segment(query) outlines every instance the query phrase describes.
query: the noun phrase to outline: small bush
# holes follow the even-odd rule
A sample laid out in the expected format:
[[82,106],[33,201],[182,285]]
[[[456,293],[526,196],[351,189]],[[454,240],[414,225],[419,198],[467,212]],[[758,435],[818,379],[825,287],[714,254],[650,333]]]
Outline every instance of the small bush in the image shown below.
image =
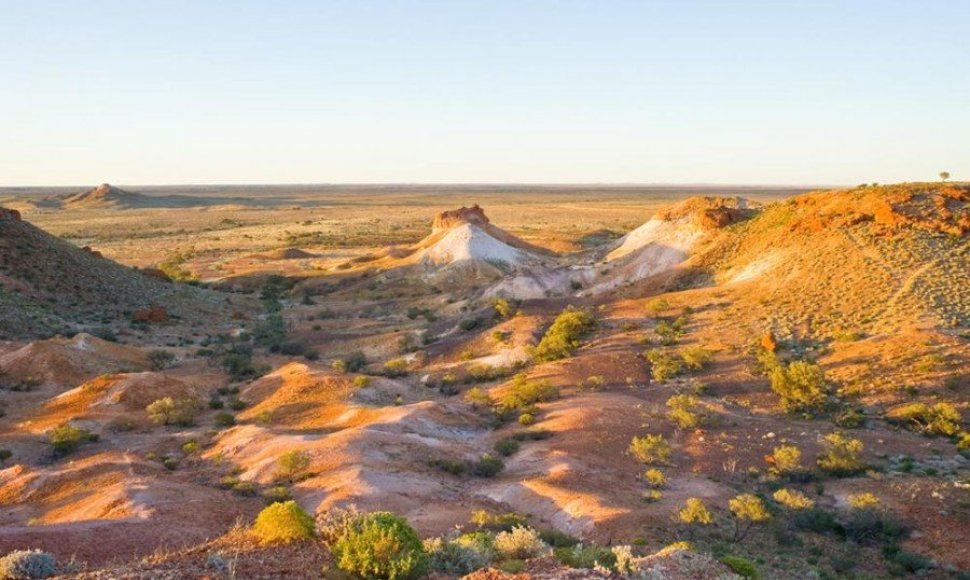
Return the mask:
[[363,352],[358,350],[352,353],[345,358],[334,362],[333,369],[342,372],[346,372],[355,373],[360,371],[366,366],[367,362],[366,358]]
[[191,426],[194,422],[196,414],[199,406],[197,401],[190,399],[182,399],[176,400],[170,397],[166,397],[153,402],[146,407],[146,411],[149,417],[152,421],[161,425],[168,425]]
[[797,510],[803,510],[813,508],[816,503],[799,491],[785,488],[776,491],[772,496],[774,500],[788,509]]
[[578,544],[570,548],[559,548],[554,550],[555,557],[563,564],[572,568],[585,569],[591,569],[597,567],[608,569],[615,567],[617,558],[613,551],[608,548],[593,545],[585,546],[582,544]]
[[677,514],[675,520],[681,523],[691,525],[697,524],[708,525],[713,523],[713,518],[710,512],[702,501],[698,498],[691,497],[687,499],[683,508]]
[[651,364],[651,374],[654,380],[662,381],[671,379],[681,374],[684,369],[682,362],[659,349],[653,349],[645,352],[645,357]]
[[221,427],[230,427],[236,424],[235,418],[232,414],[223,412],[221,413],[217,413],[214,417],[214,422],[216,426]]
[[155,349],[148,352],[147,356],[152,370],[159,371],[169,367],[175,361],[175,355],[169,351],[162,349]]
[[531,528],[518,526],[509,531],[498,533],[495,538],[494,545],[497,552],[504,558],[525,560],[536,557],[546,552],[548,548],[541,538],[538,532]]
[[59,456],[67,454],[75,450],[83,443],[97,441],[98,436],[87,430],[76,427],[68,423],[64,423],[54,428],[48,433],[48,440],[52,447],[54,454]]
[[423,545],[428,557],[429,564],[431,569],[445,574],[458,576],[468,574],[486,566],[488,562],[479,551],[461,543],[440,538],[433,538],[424,541]]
[[48,578],[56,574],[56,561],[53,555],[39,550],[15,550],[0,559],[0,578],[12,580],[28,580]]
[[695,410],[698,405],[698,397],[686,394],[681,394],[670,397],[665,404],[668,408],[667,417],[681,429],[694,429],[700,426],[702,418]]
[[507,457],[512,455],[519,451],[520,447],[520,443],[514,439],[507,437],[496,442],[494,446],[495,451],[501,455]]
[[359,375],[354,377],[352,383],[355,388],[365,388],[369,386],[371,381],[370,377],[363,375]]
[[299,450],[294,450],[281,454],[277,459],[277,465],[275,475],[276,480],[286,480],[293,481],[301,475],[310,465],[310,457],[305,451]]
[[735,573],[743,578],[756,580],[759,576],[754,563],[740,556],[726,555],[719,560],[729,567]]
[[393,378],[405,376],[408,374],[408,364],[406,360],[402,359],[395,359],[386,362],[383,366],[383,371],[385,376]]
[[468,389],[463,398],[467,402],[476,408],[480,406],[485,407],[491,406],[493,402],[491,398],[484,390],[479,387],[475,387]]
[[378,512],[356,518],[348,526],[344,533],[332,546],[337,565],[344,572],[369,579],[405,580],[422,576],[428,566],[428,560],[421,541],[414,529],[402,518],[388,512]]
[[548,380],[536,381],[529,381],[527,375],[519,374],[514,377],[510,386],[500,398],[499,405],[511,409],[520,409],[531,406],[537,403],[552,401],[560,396],[559,389],[551,384]]
[[865,469],[865,464],[858,458],[865,446],[859,439],[849,439],[837,431],[824,437],[826,449],[817,459],[818,466],[829,473],[842,476],[854,474]]
[[709,364],[713,357],[713,353],[705,348],[697,346],[683,348],[679,354],[684,364],[688,369],[695,370],[701,370]]
[[644,477],[649,485],[655,488],[662,488],[666,486],[667,482],[667,478],[661,470],[654,468],[650,468],[644,473]]
[[511,512],[500,514],[491,514],[484,510],[477,510],[471,514],[470,523],[481,529],[489,530],[497,532],[506,531],[510,531],[514,528],[519,527],[524,527],[528,525],[528,521],[527,517]]
[[752,494],[740,494],[729,501],[729,508],[735,518],[736,525],[734,538],[738,543],[743,540],[754,523],[762,522],[771,518],[771,516],[760,499]]
[[263,495],[264,499],[269,503],[285,502],[291,500],[292,498],[291,494],[288,488],[284,486],[275,486],[264,490]]
[[795,445],[781,445],[774,448],[772,454],[769,458],[768,462],[773,465],[774,469],[780,474],[784,475],[798,472],[802,470],[801,459],[801,452]]
[[539,361],[549,361],[561,359],[571,356],[580,343],[581,339],[595,328],[596,322],[592,312],[588,310],[567,306],[557,317],[538,344],[533,350],[532,354]]
[[842,528],[832,513],[823,509],[818,507],[808,509],[799,511],[792,515],[789,521],[790,525],[795,529],[821,534],[841,532]]
[[881,504],[880,500],[873,494],[868,492],[857,494],[851,494],[847,496],[847,502],[851,509],[859,510],[864,509],[873,509],[878,508]]
[[891,561],[902,571],[909,574],[914,574],[923,570],[927,570],[934,567],[933,561],[929,558],[920,554],[912,552],[908,552],[900,550],[892,556]]
[[13,455],[12,451],[8,449],[4,448],[0,448],[0,465],[2,465],[6,460],[10,459]]
[[663,464],[667,462],[672,451],[669,443],[664,439],[662,435],[651,435],[650,434],[640,437],[633,437],[628,451],[637,459],[646,464]]
[[962,418],[958,410],[951,404],[943,402],[931,406],[923,403],[914,403],[894,410],[886,416],[889,421],[903,424],[912,430],[931,436],[943,436],[950,437],[956,435],[960,432],[960,425]]
[[314,536],[314,520],[293,500],[277,503],[273,503],[261,511],[254,522],[253,532],[263,544],[284,543],[310,539]]
[[501,459],[486,454],[481,457],[479,461],[472,466],[471,473],[475,476],[485,478],[493,477],[504,470],[504,464]]
[[782,406],[788,412],[812,412],[820,410],[825,405],[827,398],[827,387],[825,375],[821,367],[816,364],[803,361],[795,361],[785,366],[778,365],[770,372],[771,388],[781,399]]
[[539,531],[540,537],[544,543],[553,548],[571,548],[581,543],[580,539],[555,529],[545,529]]

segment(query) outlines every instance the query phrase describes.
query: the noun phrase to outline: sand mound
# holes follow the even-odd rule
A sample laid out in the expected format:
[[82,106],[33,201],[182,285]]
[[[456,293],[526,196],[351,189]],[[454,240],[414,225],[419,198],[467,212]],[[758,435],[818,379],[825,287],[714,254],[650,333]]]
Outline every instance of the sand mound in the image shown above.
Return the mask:
[[145,369],[148,365],[147,357],[141,350],[103,340],[85,333],[79,333],[70,339],[58,338],[33,342],[20,349],[0,357],[0,365],[6,381],[22,382],[27,381],[38,382],[43,386],[53,386],[58,388],[73,387],[102,374]]
[[534,259],[524,251],[499,241],[477,226],[470,224],[463,224],[449,230],[440,240],[426,250],[423,257],[425,263],[439,267],[467,261],[477,261],[503,264],[513,266],[521,266]]

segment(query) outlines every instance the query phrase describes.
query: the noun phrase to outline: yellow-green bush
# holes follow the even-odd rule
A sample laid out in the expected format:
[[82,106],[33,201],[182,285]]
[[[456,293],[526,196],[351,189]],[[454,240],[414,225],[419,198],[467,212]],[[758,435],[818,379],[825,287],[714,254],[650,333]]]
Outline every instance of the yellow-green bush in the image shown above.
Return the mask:
[[864,444],[860,440],[847,438],[837,431],[822,438],[827,449],[816,459],[819,467],[828,472],[838,475],[848,475],[862,470],[866,467],[859,457],[864,448]]
[[345,572],[369,580],[405,580],[423,576],[428,566],[428,559],[421,540],[415,531],[404,519],[389,512],[377,512],[358,517],[350,522],[343,534],[332,547],[338,567]]
[[641,437],[633,437],[628,451],[638,460],[646,464],[662,464],[667,462],[671,453],[671,445],[665,440],[663,436],[658,434],[654,435],[649,434]]
[[808,412],[818,410],[825,406],[827,395],[826,377],[819,365],[802,361],[795,361],[785,366],[777,366],[770,373],[771,388],[780,397],[783,408],[790,412]]
[[533,350],[532,354],[538,361],[550,361],[569,357],[580,344],[580,339],[595,328],[595,319],[591,311],[584,309],[580,309],[570,305],[565,308],[557,317],[540,342]]
[[284,502],[273,503],[262,510],[258,515],[251,531],[265,544],[278,543],[287,543],[309,539],[314,536],[314,520],[293,500]]

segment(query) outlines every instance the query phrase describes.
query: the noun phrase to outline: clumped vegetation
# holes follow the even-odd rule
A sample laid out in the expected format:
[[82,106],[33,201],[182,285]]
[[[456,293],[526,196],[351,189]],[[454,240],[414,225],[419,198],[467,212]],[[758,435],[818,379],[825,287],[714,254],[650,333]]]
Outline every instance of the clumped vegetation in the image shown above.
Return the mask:
[[294,501],[289,501],[272,503],[261,511],[257,517],[252,529],[255,536],[264,544],[285,543],[311,539],[315,535],[313,518],[309,515]]
[[792,510],[801,510],[813,508],[816,503],[801,492],[797,490],[783,488],[776,491],[773,495],[773,499],[781,505]]
[[782,406],[788,412],[811,413],[821,410],[827,402],[827,389],[825,375],[821,367],[815,364],[803,361],[794,361],[785,366],[779,364],[770,372],[771,388],[781,399]]
[[860,440],[848,438],[837,431],[824,437],[825,451],[818,457],[817,462],[820,468],[832,474],[843,476],[857,473],[865,469],[866,465],[860,460],[860,455],[864,448],[863,444]]
[[697,397],[689,394],[681,394],[670,397],[665,404],[668,408],[667,417],[681,429],[694,429],[700,426],[703,419],[702,415],[697,412],[699,401]]
[[557,317],[538,344],[531,352],[537,361],[553,361],[571,356],[580,343],[581,339],[595,328],[596,322],[594,315],[591,311],[571,306],[567,306]]
[[280,455],[277,459],[277,466],[275,476],[276,480],[283,480],[293,482],[299,480],[305,475],[305,470],[310,466],[310,456],[305,451],[297,450],[293,450]]
[[958,410],[950,403],[941,402],[933,405],[928,405],[924,403],[913,403],[894,410],[886,417],[891,421],[903,424],[910,429],[929,436],[940,436],[951,437],[957,435],[960,431],[962,418]]
[[522,560],[537,557],[548,550],[539,533],[534,529],[521,526],[515,526],[511,530],[498,533],[495,538],[494,545],[496,551],[505,558]]
[[48,434],[48,440],[53,450],[55,456],[61,456],[72,452],[85,443],[98,441],[99,437],[87,430],[75,426],[69,423],[63,423],[53,428]]
[[146,407],[146,411],[150,419],[154,422],[161,425],[168,425],[189,426],[193,425],[200,405],[197,401],[190,399],[174,399],[170,397],[166,397],[153,402]]
[[766,521],[772,517],[759,497],[751,494],[741,494],[730,500],[729,505],[730,510],[734,516],[736,524],[734,538],[734,542],[741,542],[747,535],[753,525],[760,522]]
[[0,578],[7,580],[27,580],[42,579],[54,576],[57,572],[57,565],[56,560],[52,554],[38,550],[16,550],[0,558]]
[[641,437],[634,437],[629,447],[629,451],[633,457],[645,464],[665,464],[669,459],[672,450],[670,445],[661,434],[648,434]]
[[428,558],[421,540],[413,528],[402,518],[388,512],[376,512],[355,518],[349,522],[339,537],[331,546],[338,568],[349,574],[370,579],[405,580],[422,576],[428,568]]

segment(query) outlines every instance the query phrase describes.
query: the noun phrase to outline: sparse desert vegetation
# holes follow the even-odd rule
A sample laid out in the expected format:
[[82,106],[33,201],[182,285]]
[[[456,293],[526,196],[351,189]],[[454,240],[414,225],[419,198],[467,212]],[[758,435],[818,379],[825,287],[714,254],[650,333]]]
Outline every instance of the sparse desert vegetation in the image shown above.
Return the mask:
[[[452,200],[421,193],[296,190],[283,200],[275,189],[244,208],[206,198],[206,209],[137,207],[146,201],[109,189],[101,195],[132,208],[93,206],[77,197],[65,209],[20,199],[23,214],[0,221],[0,268],[0,301],[25,307],[4,311],[0,349],[0,527],[0,569],[7,574],[152,578],[170,573],[217,577],[310,577],[322,572],[360,578],[491,578],[493,574],[583,574],[582,578],[688,578],[876,578],[912,575],[957,579],[970,564],[960,539],[967,515],[967,368],[970,318],[966,261],[967,186],[948,181],[819,192],[718,192],[755,196],[673,199],[641,189],[605,189],[598,198],[566,188],[475,191],[476,206],[451,209]],[[43,247],[56,254],[57,269],[79,268],[118,280],[119,299],[103,312],[92,306],[108,292],[85,276],[45,271],[34,256]],[[657,246],[677,243],[682,253],[657,255]],[[550,208],[538,223],[522,208]],[[579,222],[567,205],[581,207],[591,218]],[[85,539],[94,524],[104,542]]]

